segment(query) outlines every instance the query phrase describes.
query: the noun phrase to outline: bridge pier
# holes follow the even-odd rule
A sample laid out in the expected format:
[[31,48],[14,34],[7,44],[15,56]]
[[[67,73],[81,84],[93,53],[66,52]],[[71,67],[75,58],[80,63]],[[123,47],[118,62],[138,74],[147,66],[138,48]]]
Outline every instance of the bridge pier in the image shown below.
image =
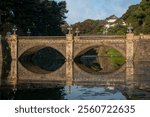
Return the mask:
[[129,85],[133,84],[134,80],[134,66],[133,61],[126,61],[126,79],[125,80],[127,85]]
[[135,52],[134,47],[134,34],[132,33],[130,33],[126,35],[126,84],[128,84],[133,83],[134,79],[134,63],[133,65],[134,57],[134,50]]
[[130,33],[131,34],[127,34],[126,37],[126,60],[129,61],[133,61],[134,57],[134,34]]
[[[21,79],[23,83],[23,74],[26,73],[27,75],[25,80],[27,81],[30,80],[34,82],[38,82],[42,81],[47,82],[51,81],[50,77],[51,77],[53,81],[58,81],[60,80],[64,82],[65,81],[68,86],[72,86],[73,82],[80,81],[89,81],[87,82],[99,80],[100,81],[105,81],[105,79],[101,76],[97,76],[97,78],[93,78],[96,76],[92,74],[90,76],[89,74],[81,70],[76,67],[73,61],[74,57],[75,57],[79,54],[86,51],[86,49],[103,45],[114,48],[120,51],[126,58],[126,78],[122,80],[121,81],[121,82],[126,80],[126,84],[133,83],[134,79],[134,63],[135,47],[136,43],[140,38],[145,39],[149,39],[150,37],[148,36],[144,36],[138,37],[140,36],[135,36],[131,33],[126,35],[126,37],[124,36],[107,36],[109,37],[103,36],[78,36],[74,37],[73,35],[69,33],[64,37],[19,37],[17,40],[17,35],[11,35],[7,37],[6,36],[11,52],[10,51],[12,60],[11,65],[11,70],[8,77],[8,84],[12,85],[16,85],[17,81],[17,77],[19,77],[18,83]],[[19,57],[25,52],[35,47],[42,47],[49,47],[55,48],[66,57],[66,62],[63,68],[63,73],[60,75],[62,69],[53,73],[47,75],[45,74],[38,75],[37,73],[34,78],[34,79],[28,77],[33,75],[35,74],[27,70],[24,72],[23,70],[26,68],[18,69],[17,67],[21,68],[19,63],[18,65],[18,57]],[[56,74],[58,74],[58,78],[55,79]],[[111,78],[113,76],[107,76]],[[19,73],[19,75],[16,74]],[[17,71],[19,70],[20,72]],[[29,72],[30,74],[27,73]]]
[[11,59],[11,68],[9,74],[7,78],[7,84],[11,86],[14,86],[14,88],[17,84],[17,70],[18,72],[17,67],[17,60],[18,62],[17,54],[18,50],[16,49],[18,48],[17,45],[18,45],[17,42],[17,35],[14,34],[14,35],[7,36],[6,38],[10,49]]
[[73,47],[74,49],[73,44],[74,46],[73,42],[74,44],[73,35],[71,34],[67,34],[66,37],[66,83],[69,87],[70,86],[73,84]]

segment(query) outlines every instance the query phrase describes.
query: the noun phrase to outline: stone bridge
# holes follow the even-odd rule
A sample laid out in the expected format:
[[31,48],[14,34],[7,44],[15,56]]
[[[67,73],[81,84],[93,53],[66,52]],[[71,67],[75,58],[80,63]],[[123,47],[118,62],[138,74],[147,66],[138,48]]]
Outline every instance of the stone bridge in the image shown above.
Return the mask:
[[[139,40],[146,40],[150,39],[150,36],[146,35],[133,36],[135,35],[131,33],[124,36],[74,36],[71,34],[69,34],[63,37],[59,36],[58,37],[52,36],[23,36],[11,35],[7,37],[6,38],[9,45],[10,46],[12,62],[11,63],[11,70],[7,79],[8,84],[13,85],[19,84],[38,83],[48,83],[52,82],[58,84],[64,84],[71,85],[81,83],[91,83],[96,81],[97,83],[104,84],[116,84],[124,83],[128,81],[132,81],[134,79],[133,78],[129,76],[134,74],[133,63],[135,52],[136,45]],[[111,73],[107,75],[101,75],[91,74],[84,71],[78,67],[74,61],[74,58],[80,54],[83,53],[89,49],[98,46],[107,46],[113,48],[114,48],[120,52],[126,59],[126,63],[117,71],[113,73]],[[50,73],[37,74],[25,68],[19,61],[19,57],[25,55],[29,55],[33,53],[35,53],[39,50],[46,47],[50,47],[55,49],[58,51],[65,57],[66,61],[62,67],[55,71]]]

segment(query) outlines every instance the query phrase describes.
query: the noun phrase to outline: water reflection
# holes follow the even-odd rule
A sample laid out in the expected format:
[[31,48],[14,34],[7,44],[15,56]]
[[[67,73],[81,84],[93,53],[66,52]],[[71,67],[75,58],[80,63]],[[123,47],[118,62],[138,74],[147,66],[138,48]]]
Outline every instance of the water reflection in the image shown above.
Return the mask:
[[96,47],[80,53],[75,59],[75,61],[80,68],[85,71],[91,73],[100,73],[98,74],[107,73],[105,74],[113,72],[120,68],[125,62],[125,58],[123,56],[120,52],[113,48],[103,46],[99,46],[97,47]]
[[134,88],[130,88],[124,87],[125,88],[119,87],[115,87],[93,86],[69,86],[65,86],[63,87],[44,88],[40,89],[24,89],[20,88],[16,89],[1,89],[0,92],[0,99],[3,100],[128,100],[126,99],[131,100],[133,99],[136,100],[150,99],[150,94],[149,90],[139,89],[135,87]]
[[18,88],[17,90],[12,89],[8,89],[2,90],[0,92],[0,99],[5,100],[21,100],[19,99],[24,100],[58,100],[63,99],[63,95],[61,91],[62,88],[60,87],[54,87],[52,88],[35,89],[31,89],[25,88],[27,89],[22,89]]
[[20,99],[23,100],[61,100],[59,99],[68,100],[100,100],[98,99],[106,100],[108,99],[115,100],[119,99],[120,100],[122,99],[123,100],[127,98],[117,89],[113,89],[113,90],[108,88],[100,87],[92,87],[78,86],[74,86],[70,87],[66,86],[65,87],[53,88],[34,89],[26,89],[8,90],[2,90],[0,93],[0,99],[18,100]]
[[50,73],[48,72],[56,71],[58,69],[64,64],[65,60],[65,59],[61,53],[54,49],[49,47],[42,48],[38,47],[38,49],[36,48],[32,48],[23,53],[19,59],[19,60],[24,67],[30,71],[37,73]]
[[[2,86],[0,88],[0,99],[12,99],[16,100],[21,99],[27,100],[29,99],[48,100],[52,99],[59,100],[70,100],[79,99],[84,100],[88,99],[92,100],[101,99],[110,99],[114,100],[119,99],[117,100],[132,99],[150,99],[150,61],[129,61],[125,63],[124,67],[124,71],[116,73],[116,74],[107,76],[107,74],[103,75],[95,75],[95,77],[99,77],[99,81],[93,80],[86,78],[83,77],[81,72],[79,75],[76,75],[77,72],[74,71],[74,77],[72,77],[72,85],[68,86],[65,83],[60,85],[61,84],[58,83],[62,81],[53,82],[55,81],[47,81],[45,85],[42,81],[46,75],[44,73],[43,78],[41,82],[41,84],[38,82],[34,84],[31,83],[31,84],[27,82],[27,86],[19,85],[21,84],[16,84],[16,86],[12,87],[9,88],[8,86],[4,85],[6,78],[2,78],[1,81]],[[20,76],[18,74],[18,81],[20,80]],[[79,82],[79,79],[83,81]],[[93,76],[92,74],[93,78],[94,79],[94,74]],[[22,78],[24,77],[26,76],[22,76]],[[124,75],[121,74],[126,74]]]
[[72,87],[71,88],[71,92],[69,91],[71,93],[66,92],[69,90],[68,87],[66,87],[64,88],[65,96],[64,94],[64,99],[75,100],[94,100],[92,99],[97,100],[109,100],[107,99],[115,100],[119,99],[120,100],[124,100],[127,98],[117,89],[113,89],[115,88],[111,89],[109,86],[108,88],[102,87],[91,87],[87,86],[89,87],[78,86],[74,86]]

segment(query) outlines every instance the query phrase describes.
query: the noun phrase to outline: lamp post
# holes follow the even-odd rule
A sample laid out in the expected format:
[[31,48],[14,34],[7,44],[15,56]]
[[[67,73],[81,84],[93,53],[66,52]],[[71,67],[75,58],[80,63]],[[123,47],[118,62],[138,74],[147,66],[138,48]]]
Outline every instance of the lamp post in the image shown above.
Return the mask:
[[72,27],[71,26],[67,28],[69,32],[68,33],[68,34],[72,34]]
[[29,28],[28,27],[27,34],[29,37],[31,34],[31,32]]
[[16,35],[17,28],[15,24],[13,28],[12,31],[13,29],[13,34]]
[[79,30],[77,27],[75,32],[76,36],[79,36],[80,31]]
[[131,24],[129,24],[129,26],[127,28],[127,33],[132,33],[133,32],[133,28]]

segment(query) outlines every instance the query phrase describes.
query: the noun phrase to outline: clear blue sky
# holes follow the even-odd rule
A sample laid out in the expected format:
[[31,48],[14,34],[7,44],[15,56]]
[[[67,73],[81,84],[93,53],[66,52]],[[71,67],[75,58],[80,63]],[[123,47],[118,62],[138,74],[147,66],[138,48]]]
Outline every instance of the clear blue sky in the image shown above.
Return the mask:
[[[126,11],[130,5],[137,4],[138,4],[142,1],[140,0],[65,0],[67,3],[67,8],[69,11],[67,15],[67,19],[66,19],[69,24],[72,24],[77,22],[81,22],[85,20],[86,19],[104,19],[109,16],[114,14],[115,15],[119,17],[123,15]],[[58,0],[56,1],[60,1],[62,0]]]

